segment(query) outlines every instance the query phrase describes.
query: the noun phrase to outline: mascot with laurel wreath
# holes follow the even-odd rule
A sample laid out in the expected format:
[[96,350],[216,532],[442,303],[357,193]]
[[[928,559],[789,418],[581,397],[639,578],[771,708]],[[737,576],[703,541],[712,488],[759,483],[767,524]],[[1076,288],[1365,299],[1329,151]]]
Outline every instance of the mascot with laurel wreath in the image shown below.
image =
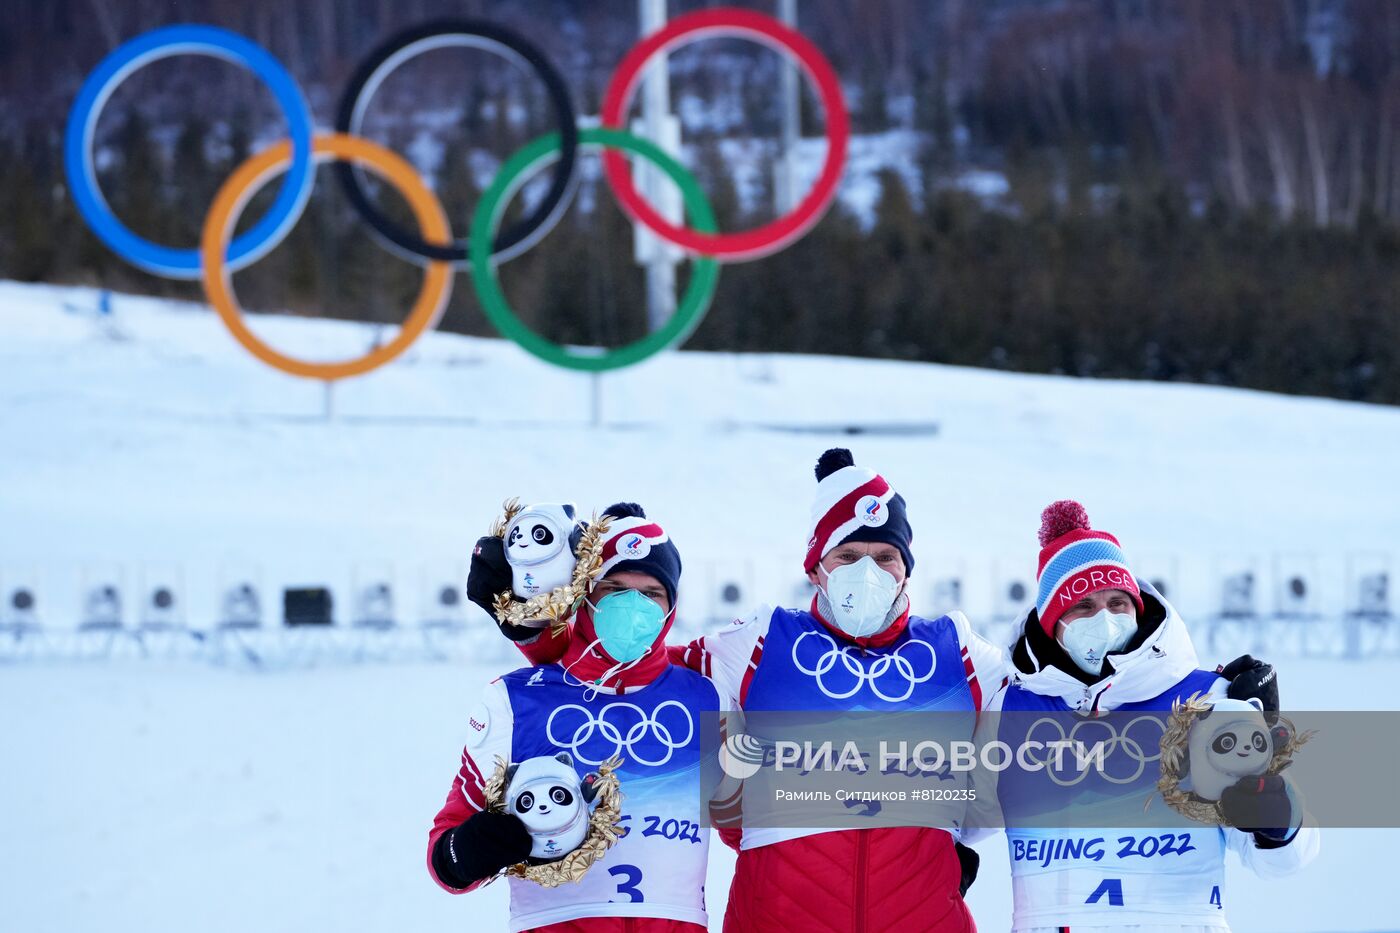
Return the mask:
[[467,588],[468,598],[497,620],[504,634],[513,641],[532,641],[546,628],[560,631],[579,606],[601,569],[601,543],[611,521],[607,516],[585,523],[577,520],[573,504],[540,504],[524,507],[514,498],[503,503],[503,515],[494,522],[490,532],[475,543]]
[[1283,774],[1299,748],[1311,738],[1314,732],[1298,733],[1290,720],[1282,716],[1271,726],[1267,721],[1261,704],[1256,700],[1245,701],[1196,695],[1175,701],[1161,744],[1161,775],[1156,789],[1171,808],[1197,822],[1236,828],[1277,827],[1260,831],[1275,839],[1288,838],[1296,829],[1305,811],[1299,790]]
[[707,676],[672,663],[664,641],[675,617],[681,570],[680,554],[664,529],[634,503],[616,503],[591,522],[579,523],[572,505],[550,504],[523,507],[512,499],[490,535],[478,541],[467,588],[472,600],[492,614],[506,634],[523,642],[552,639],[564,628],[576,634],[559,660],[514,670],[492,681],[464,723],[467,739],[455,781],[429,835],[428,863],[435,882],[452,893],[464,893],[504,876],[510,890],[511,929],[526,930],[565,924],[573,931],[616,931],[622,918],[637,933],[700,933],[707,927],[704,892],[710,832],[703,819],[708,799],[721,784],[717,756],[700,754],[703,716],[731,710],[732,703]]

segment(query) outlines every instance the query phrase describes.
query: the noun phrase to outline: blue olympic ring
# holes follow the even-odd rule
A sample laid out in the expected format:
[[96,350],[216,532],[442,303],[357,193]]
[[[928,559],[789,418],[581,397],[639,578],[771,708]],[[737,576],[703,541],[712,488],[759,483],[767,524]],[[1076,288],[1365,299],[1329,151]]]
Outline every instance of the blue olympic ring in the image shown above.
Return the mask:
[[199,279],[201,266],[198,248],[178,249],[155,244],[135,234],[118,219],[99,190],[93,155],[93,138],[98,117],[115,88],[134,71],[154,61],[180,54],[204,54],[246,67],[268,85],[288,120],[293,159],[273,205],[252,229],[232,241],[227,258],[231,270],[254,263],[278,244],[299,218],[313,190],[315,163],[312,153],[313,125],[309,106],[294,79],[274,56],[252,41],[224,29],[202,25],[178,25],[150,31],[118,47],[97,66],[84,83],[70,113],[65,135],[65,170],[75,205],[95,233],[117,254],[147,271],[177,279]]

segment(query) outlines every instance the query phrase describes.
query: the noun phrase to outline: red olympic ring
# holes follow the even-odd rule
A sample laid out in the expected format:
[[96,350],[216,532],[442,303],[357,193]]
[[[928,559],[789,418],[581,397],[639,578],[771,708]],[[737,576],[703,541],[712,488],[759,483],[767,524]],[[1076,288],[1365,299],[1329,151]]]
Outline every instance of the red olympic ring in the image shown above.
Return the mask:
[[807,232],[820,218],[833,199],[845,164],[849,134],[849,119],[838,77],[829,62],[809,39],[770,16],[737,8],[717,8],[682,15],[634,46],[620,63],[607,86],[600,115],[603,127],[621,130],[643,71],[653,57],[676,46],[712,36],[750,38],[783,53],[792,55],[818,90],[826,115],[828,146],[825,161],[816,184],[792,212],[757,228],[733,233],[707,234],[667,221],[637,192],[626,157],[611,149],[602,155],[606,177],[625,213],[663,238],[693,253],[734,261],[758,258],[780,250]]

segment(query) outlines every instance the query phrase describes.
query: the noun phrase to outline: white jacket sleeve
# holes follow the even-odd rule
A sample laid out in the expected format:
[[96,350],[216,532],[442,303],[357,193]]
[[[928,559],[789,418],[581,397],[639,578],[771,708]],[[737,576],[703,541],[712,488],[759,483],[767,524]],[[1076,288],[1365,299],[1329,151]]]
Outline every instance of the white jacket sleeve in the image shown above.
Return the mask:
[[[971,797],[965,814],[959,840],[967,845],[972,845],[995,834],[1004,824],[998,796],[998,771],[980,766],[971,772],[968,787]],[[979,716],[974,736],[974,742],[978,748],[985,748],[987,744],[997,739],[995,733],[1000,716],[996,715]],[[991,698],[984,704],[983,713],[1000,714],[1007,687],[1003,686],[993,691]]]
[[514,724],[509,695],[504,682],[498,679],[489,683],[483,692],[481,700],[468,717],[468,731],[465,752],[480,770],[480,776],[483,781],[494,771],[498,757],[510,763]]
[[719,691],[741,706],[751,677],[760,660],[764,641],[774,610],[762,604],[749,617],[736,619],[718,632],[695,639],[681,650],[681,656],[675,660],[711,679]]
[[488,780],[495,771],[497,758],[509,759],[512,745],[513,717],[504,683],[498,680],[487,686],[481,701],[471,712],[468,719],[468,736],[461,757],[461,764],[444,803],[434,820],[429,836],[428,855],[428,870],[438,885],[453,894],[461,894],[488,883],[491,879],[482,879],[463,888],[454,887],[440,877],[434,863],[433,851],[438,840],[446,832],[467,821],[487,807],[485,791]]
[[961,611],[954,611],[947,614],[954,622],[961,647],[964,664],[968,669],[968,680],[979,709],[986,710],[993,697],[1002,689],[1011,672],[1010,656],[1006,649],[995,645],[974,630],[966,616]]
[[1262,848],[1257,845],[1254,835],[1237,829],[1225,828],[1228,847],[1236,852],[1247,867],[1256,874],[1266,878],[1287,876],[1294,873],[1312,861],[1320,850],[1320,829],[1305,822],[1286,845],[1273,848]]

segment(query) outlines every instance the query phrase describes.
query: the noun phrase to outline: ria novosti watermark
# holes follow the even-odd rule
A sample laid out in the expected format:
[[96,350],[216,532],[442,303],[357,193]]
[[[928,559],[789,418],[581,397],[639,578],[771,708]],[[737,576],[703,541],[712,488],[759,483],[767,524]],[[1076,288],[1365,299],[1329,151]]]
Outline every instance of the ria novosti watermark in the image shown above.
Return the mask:
[[[750,777],[765,765],[777,772],[793,769],[804,775],[818,770],[866,773],[873,767],[885,774],[897,774],[988,771],[998,773],[1014,766],[1028,772],[1037,772],[1049,767],[1056,771],[1070,768],[1081,773],[1091,770],[1105,773],[1109,743],[1102,742],[1088,743],[1063,739],[1048,742],[1028,741],[1015,745],[995,739],[982,745],[970,740],[954,740],[946,746],[938,741],[881,740],[874,754],[852,739],[839,744],[829,739],[818,743],[777,739],[767,745],[759,738],[742,733],[727,738],[720,760],[725,774],[741,780]],[[757,745],[763,749],[760,761],[742,757],[742,750]]]
[[1400,734],[1400,712],[1297,712],[1282,718],[1257,716],[1172,719],[1171,711],[1120,711],[1090,718],[1071,712],[1038,710],[1000,713],[926,712],[911,713],[750,711],[701,717],[702,748],[715,772],[714,798],[741,804],[744,827],[843,828],[903,825],[946,827],[1109,828],[1184,831],[1214,825],[1211,806],[1221,786],[1256,775],[1277,773],[1286,778],[1292,802],[1315,826],[1400,827],[1400,801],[1391,788],[1396,764],[1393,737]]

